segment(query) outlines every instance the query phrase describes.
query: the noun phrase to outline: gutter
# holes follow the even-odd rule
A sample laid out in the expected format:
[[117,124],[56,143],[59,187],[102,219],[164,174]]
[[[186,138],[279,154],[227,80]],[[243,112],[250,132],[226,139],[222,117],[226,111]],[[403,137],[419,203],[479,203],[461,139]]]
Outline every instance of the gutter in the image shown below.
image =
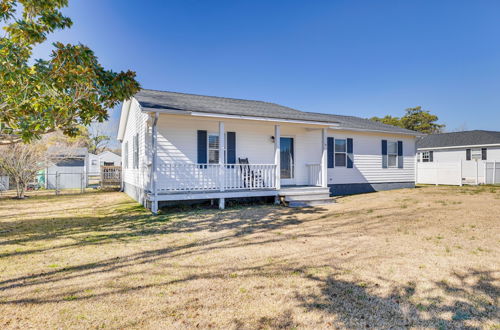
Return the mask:
[[330,129],[335,130],[341,130],[354,131],[365,132],[384,133],[394,135],[396,134],[413,136],[418,137],[425,136],[425,134],[417,132],[412,133],[410,132],[405,132],[387,131],[383,130],[367,129],[354,128],[344,127],[330,127]]

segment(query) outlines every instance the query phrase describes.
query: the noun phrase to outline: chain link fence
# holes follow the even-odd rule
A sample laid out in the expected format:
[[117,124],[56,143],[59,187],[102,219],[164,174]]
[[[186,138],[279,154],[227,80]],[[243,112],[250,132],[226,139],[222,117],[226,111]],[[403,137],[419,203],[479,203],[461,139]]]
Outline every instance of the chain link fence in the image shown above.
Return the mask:
[[103,167],[100,172],[91,173],[81,172],[47,172],[39,173],[33,182],[28,185],[27,190],[30,191],[41,191],[39,190],[53,191],[55,195],[68,194],[78,194],[99,189],[112,189],[117,190],[121,188],[121,167],[113,167],[113,186],[109,184],[110,171],[107,167]]

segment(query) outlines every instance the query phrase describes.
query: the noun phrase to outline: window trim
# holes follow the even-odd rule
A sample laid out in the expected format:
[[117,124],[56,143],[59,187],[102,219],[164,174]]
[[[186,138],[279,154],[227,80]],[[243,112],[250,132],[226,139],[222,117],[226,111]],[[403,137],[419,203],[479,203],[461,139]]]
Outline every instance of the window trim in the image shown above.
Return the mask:
[[[398,163],[399,159],[398,150],[399,149],[398,145],[398,141],[387,140],[387,168],[398,168]],[[389,144],[393,143],[396,145],[396,149],[395,153],[391,153],[390,150]],[[395,165],[393,166],[390,165],[390,160],[389,162],[390,156],[396,156],[396,158]]]
[[[336,167],[347,168],[347,138],[335,138],[334,141],[334,166]],[[338,165],[336,162],[336,155],[338,154],[342,154],[345,156],[345,160],[344,165]],[[344,141],[344,143],[345,151],[337,151],[336,148],[337,141]]]
[[424,162],[431,162],[430,157],[430,151],[424,151],[422,152],[421,153],[421,161]]
[[133,169],[138,169],[139,167],[139,135],[137,134],[136,133],[133,137]]
[[[219,164],[219,159],[216,160],[218,161],[214,163],[210,163],[210,150],[214,150],[216,149],[210,149],[209,142],[210,135],[211,136],[215,136],[219,137],[219,133],[213,133],[207,132],[207,138],[206,142],[207,152],[207,164],[211,164],[216,165],[214,164]],[[224,162],[222,163],[226,164],[227,162],[227,135],[228,131],[224,132],[225,137],[224,142],[225,143],[224,150]],[[219,147],[217,150],[220,150],[220,137],[219,140]]]
[[128,169],[129,167],[129,144],[127,140],[124,145],[124,164],[123,164],[125,169]]
[[466,148],[466,161],[471,161],[472,159],[472,149],[470,148]]

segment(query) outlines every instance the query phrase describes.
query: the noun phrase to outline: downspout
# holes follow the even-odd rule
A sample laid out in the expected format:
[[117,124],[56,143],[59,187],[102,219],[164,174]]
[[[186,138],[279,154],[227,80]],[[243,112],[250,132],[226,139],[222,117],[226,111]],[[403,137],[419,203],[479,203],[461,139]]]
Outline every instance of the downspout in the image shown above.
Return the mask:
[[152,206],[152,212],[157,214],[157,191],[156,187],[157,179],[157,170],[156,172],[157,164],[157,124],[159,117],[159,113],[155,112],[152,128],[152,158],[151,162],[150,185],[150,191],[153,195]]

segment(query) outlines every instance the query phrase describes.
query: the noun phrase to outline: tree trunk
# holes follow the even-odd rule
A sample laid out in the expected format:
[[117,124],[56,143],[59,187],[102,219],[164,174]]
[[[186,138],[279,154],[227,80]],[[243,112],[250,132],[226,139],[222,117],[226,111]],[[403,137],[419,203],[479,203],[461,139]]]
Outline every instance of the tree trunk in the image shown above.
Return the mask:
[[25,186],[24,182],[22,182],[16,181],[16,190],[17,198],[20,199],[24,199],[25,197],[24,192],[25,194]]

